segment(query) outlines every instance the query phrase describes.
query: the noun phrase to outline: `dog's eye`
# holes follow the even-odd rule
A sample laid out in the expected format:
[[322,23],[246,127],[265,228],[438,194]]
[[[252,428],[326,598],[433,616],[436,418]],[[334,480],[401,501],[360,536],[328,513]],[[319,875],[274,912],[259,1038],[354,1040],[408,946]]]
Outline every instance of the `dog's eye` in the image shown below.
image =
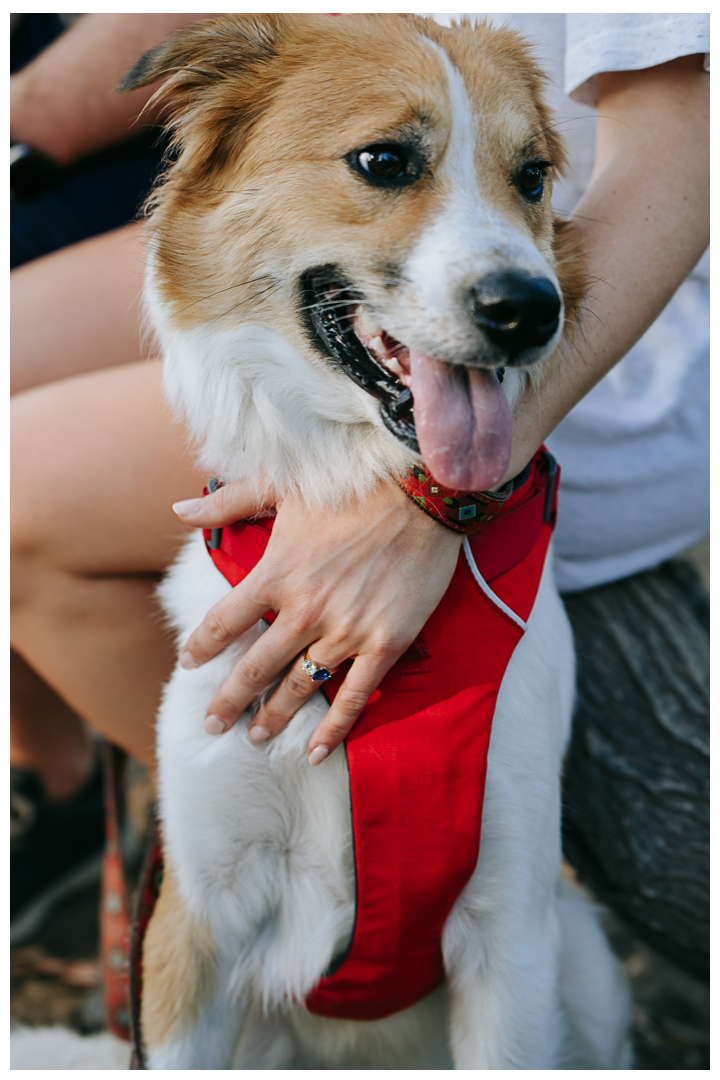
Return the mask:
[[407,174],[408,156],[404,148],[397,145],[388,144],[369,147],[360,151],[357,156],[359,168],[374,178],[382,180],[396,180],[405,178]]
[[542,194],[544,185],[545,171],[545,166],[542,164],[534,164],[523,167],[520,172],[517,179],[517,185],[522,194],[528,198],[538,200]]

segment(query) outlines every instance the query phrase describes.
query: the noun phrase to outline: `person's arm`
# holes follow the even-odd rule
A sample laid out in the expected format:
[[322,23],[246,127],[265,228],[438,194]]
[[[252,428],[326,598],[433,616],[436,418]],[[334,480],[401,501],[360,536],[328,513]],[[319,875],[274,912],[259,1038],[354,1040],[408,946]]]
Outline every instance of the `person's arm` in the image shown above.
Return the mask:
[[141,128],[157,122],[159,112],[151,107],[137,120],[155,88],[144,88],[125,95],[114,94],[117,84],[141,54],[175,30],[210,15],[208,14],[87,14],[22,70],[11,77],[11,138],[18,143],[26,143],[62,165],[137,133]]
[[[358,657],[329,711],[309,741],[309,753],[321,746],[331,751],[340,743],[384,674],[416,636],[445,591],[458,556],[459,538],[424,516],[393,484],[386,484],[362,504],[308,518],[301,501],[287,498],[280,507],[271,543],[256,570],[212,609],[185,645],[189,664],[207,662],[270,609],[281,612],[277,620],[239,663],[208,709],[211,731],[227,730],[264,687],[310,644],[312,658],[331,666],[352,655]],[[699,57],[689,57],[647,70],[601,76],[597,163],[591,184],[574,214],[591,283],[581,324],[553,378],[521,404],[514,418],[514,446],[508,477],[518,473],[557,424],[644,333],[699,258],[708,242],[708,80]],[[185,523],[217,527],[251,515],[256,509],[242,481],[178,509]],[[252,726],[276,734],[315,689],[296,661],[279,687],[254,718]]]
[[589,286],[578,331],[572,333],[561,364],[538,394],[528,396],[519,406],[513,419],[513,451],[506,479],[515,476],[562,419],[632,347],[654,321],[701,256],[709,242],[709,76],[703,69],[703,55],[694,55],[644,70],[600,74],[598,120],[595,170],[587,190],[571,216],[586,262]]

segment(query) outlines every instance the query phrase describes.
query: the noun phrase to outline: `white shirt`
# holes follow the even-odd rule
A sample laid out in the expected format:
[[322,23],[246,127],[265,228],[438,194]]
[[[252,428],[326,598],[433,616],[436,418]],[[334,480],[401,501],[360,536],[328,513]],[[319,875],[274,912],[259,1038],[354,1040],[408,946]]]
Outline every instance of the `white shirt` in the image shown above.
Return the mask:
[[594,14],[566,16],[565,90],[575,101],[597,108],[598,98],[597,75],[602,72],[622,70],[637,70],[658,65],[681,56],[710,53],[709,14]]

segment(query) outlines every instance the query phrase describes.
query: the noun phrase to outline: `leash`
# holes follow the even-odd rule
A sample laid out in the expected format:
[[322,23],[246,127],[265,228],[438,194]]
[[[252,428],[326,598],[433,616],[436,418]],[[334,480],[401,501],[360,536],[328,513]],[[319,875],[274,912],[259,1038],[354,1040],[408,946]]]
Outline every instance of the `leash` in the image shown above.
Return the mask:
[[120,749],[105,741],[102,748],[105,791],[106,844],[103,855],[101,883],[100,950],[103,979],[105,1018],[107,1028],[115,1037],[125,1041],[130,1040],[130,1024],[128,970],[130,931],[130,920],[127,889],[120,848],[117,790],[124,763],[124,755]]
[[145,932],[160,892],[163,866],[159,824],[154,822],[144,861],[134,913],[131,920],[128,888],[123,865],[119,831],[118,793],[125,760],[125,752],[105,741],[102,750],[105,791],[105,811],[106,841],[103,857],[101,881],[100,945],[105,1021],[107,1030],[118,1039],[133,1043],[131,1069],[146,1069],[146,1061],[140,1033],[140,1007],[142,991],[142,975],[141,952]]

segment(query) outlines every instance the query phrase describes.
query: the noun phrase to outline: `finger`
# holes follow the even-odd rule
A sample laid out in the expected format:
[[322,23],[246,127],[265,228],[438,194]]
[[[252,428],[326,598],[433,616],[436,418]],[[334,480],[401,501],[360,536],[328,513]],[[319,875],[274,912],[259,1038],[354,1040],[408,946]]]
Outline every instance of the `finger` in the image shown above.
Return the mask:
[[222,526],[263,513],[274,507],[277,501],[276,493],[270,485],[259,488],[257,483],[244,479],[218,487],[216,491],[203,497],[183,501],[173,504],[173,511],[187,524],[205,528]]
[[354,663],[336,696],[329,711],[317,727],[308,744],[308,760],[311,765],[319,765],[344,740],[367,703],[371,695],[394,662],[394,658],[379,658],[366,654],[358,657]]
[[298,651],[297,639],[284,631],[279,617],[271,628],[256,642],[240,660],[211,702],[205,720],[205,729],[212,734],[220,734],[230,729],[257,696],[293,661]]
[[203,620],[186,641],[180,657],[180,665],[187,670],[195,669],[216,656],[256,623],[271,607],[270,601],[257,594],[261,591],[254,586],[259,577],[255,569],[208,611]]
[[[251,724],[249,731],[250,741],[257,746],[280,732],[303,704],[323,685],[323,681],[315,681],[302,667],[304,656],[304,651],[289,670],[273,693],[258,711]],[[334,646],[329,642],[320,641],[314,643],[309,650],[315,663],[320,667],[325,667],[331,671],[338,667],[347,657],[347,648]]]

